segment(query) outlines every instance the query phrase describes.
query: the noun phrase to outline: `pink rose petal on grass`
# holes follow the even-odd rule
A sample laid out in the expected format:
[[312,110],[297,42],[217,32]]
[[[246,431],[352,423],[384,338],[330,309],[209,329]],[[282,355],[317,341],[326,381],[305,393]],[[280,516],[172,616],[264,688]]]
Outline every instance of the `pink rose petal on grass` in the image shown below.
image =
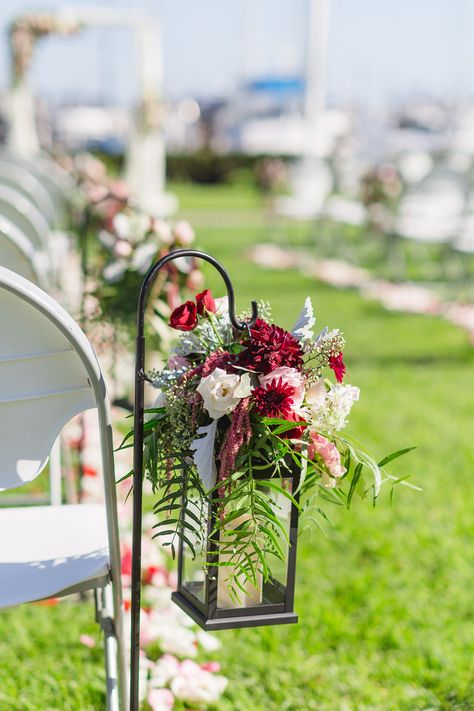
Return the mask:
[[200,665],[203,670],[213,673],[219,673],[221,670],[221,666],[219,662],[215,661],[211,661],[209,662],[203,663]]
[[147,701],[152,710],[153,711],[172,711],[174,704],[174,697],[171,690],[162,688],[164,689],[154,689],[150,690],[147,696]]
[[82,634],[79,639],[80,643],[89,648],[94,648],[96,645],[96,640],[92,637],[88,635],[84,634]]

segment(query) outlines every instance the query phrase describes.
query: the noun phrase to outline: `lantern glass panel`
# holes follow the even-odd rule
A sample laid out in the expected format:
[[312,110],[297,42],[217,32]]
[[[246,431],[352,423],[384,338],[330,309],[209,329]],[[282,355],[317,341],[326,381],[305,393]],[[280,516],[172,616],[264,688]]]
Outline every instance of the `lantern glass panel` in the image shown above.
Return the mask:
[[[277,535],[278,541],[283,552],[283,559],[269,552],[265,552],[265,559],[271,571],[272,575],[271,581],[267,582],[267,587],[273,587],[272,598],[278,590],[281,594],[279,601],[283,602],[287,584],[289,547],[288,542],[290,535],[292,501],[283,494],[267,488],[269,502],[274,513],[281,523],[286,533],[286,537],[279,529],[274,530]],[[284,478],[274,480],[282,489],[292,496],[293,492],[293,478]],[[262,481],[262,488],[266,484]],[[267,589],[267,595],[271,591]]]
[[[269,551],[268,541],[262,539],[261,548],[271,575],[269,580],[264,581],[261,572],[257,576],[257,586],[243,574],[239,574],[237,579],[241,587],[236,588],[237,597],[232,594],[228,582],[229,573],[236,570],[231,566],[219,566],[217,574],[217,609],[229,609],[258,607],[285,603],[288,569],[288,558],[289,548],[287,539],[277,525],[268,524],[278,542],[283,553],[283,559]],[[288,537],[290,537],[291,511],[291,500],[267,485],[265,479],[260,479],[256,485],[258,490],[262,494],[281,523]],[[291,495],[293,487],[293,478],[272,478],[272,483],[276,484]],[[234,521],[235,528],[244,523],[249,516],[244,515]],[[219,557],[220,563],[231,560],[231,556],[220,552]],[[245,552],[255,560],[255,551],[250,543],[248,548]]]
[[[202,516],[202,512],[198,511],[198,506],[191,501],[188,501],[188,508],[185,513],[184,520],[190,527],[185,526],[184,530],[186,537],[192,545],[193,549],[183,539],[181,553],[181,563],[182,567],[181,574],[181,587],[204,605],[206,597],[206,576],[205,572],[206,568],[206,549],[203,545],[207,531],[207,526],[206,517]],[[201,531],[197,534],[193,533],[191,529],[196,529],[196,520],[189,516],[189,509],[203,521]]]

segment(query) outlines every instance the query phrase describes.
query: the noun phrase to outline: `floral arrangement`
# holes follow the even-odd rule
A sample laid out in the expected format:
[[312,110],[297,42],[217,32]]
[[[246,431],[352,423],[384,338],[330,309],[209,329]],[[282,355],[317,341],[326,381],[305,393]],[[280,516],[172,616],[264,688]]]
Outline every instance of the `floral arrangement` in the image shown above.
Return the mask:
[[[184,221],[172,222],[150,216],[137,207],[121,193],[117,198],[111,198],[101,203],[96,212],[96,223],[98,239],[98,253],[91,270],[91,284],[89,290],[96,299],[96,316],[120,326],[132,324],[135,314],[137,297],[145,274],[153,262],[177,248],[190,246],[196,238],[190,223]],[[157,281],[150,299],[149,318],[152,322],[153,329],[161,339],[167,339],[169,332],[166,323],[173,308],[180,302],[183,289],[193,290],[202,287],[203,277],[195,261],[188,258],[174,261],[163,270],[161,278]]]
[[52,13],[43,11],[35,12],[31,11],[19,16],[10,24],[9,33],[12,61],[12,67],[14,83],[19,83],[27,72],[30,64],[36,42],[41,38],[54,33],[63,36],[74,34],[81,30],[82,24],[69,15],[56,15]]
[[[204,558],[210,538],[223,554],[228,596],[238,604],[239,594],[250,584],[268,580],[272,571],[267,559],[283,559],[286,533],[279,512],[289,500],[306,516],[328,518],[323,508],[327,501],[349,506],[355,492],[364,497],[371,491],[374,503],[384,482],[400,481],[384,470],[384,465],[409,450],[401,450],[378,462],[344,431],[353,404],[359,399],[359,388],[344,383],[346,368],[343,355],[345,343],[342,332],[325,328],[315,336],[313,308],[309,297],[291,333],[272,322],[269,304],[259,304],[259,317],[251,328],[238,332],[232,327],[225,300],[215,300],[208,289],[177,307],[171,314],[169,325],[180,334],[168,364],[161,372],[150,371],[149,378],[160,391],[146,425],[145,472],[159,498],[154,509],[159,518],[154,530],[174,552],[176,539],[181,538],[197,558]],[[208,498],[218,501],[218,512],[209,532],[202,522],[208,520]],[[297,470],[300,477],[297,492],[287,487],[288,473]],[[271,471],[262,491],[258,473]]]

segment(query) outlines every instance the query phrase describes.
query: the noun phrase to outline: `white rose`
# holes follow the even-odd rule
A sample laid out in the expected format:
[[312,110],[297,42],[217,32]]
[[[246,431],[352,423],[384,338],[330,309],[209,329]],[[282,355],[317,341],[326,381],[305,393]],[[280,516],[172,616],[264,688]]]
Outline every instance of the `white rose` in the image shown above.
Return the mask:
[[245,396],[246,388],[241,388],[241,378],[237,375],[226,373],[222,368],[216,368],[210,375],[202,379],[197,389],[204,401],[204,407],[207,411],[212,419],[217,419],[233,411],[241,398]]

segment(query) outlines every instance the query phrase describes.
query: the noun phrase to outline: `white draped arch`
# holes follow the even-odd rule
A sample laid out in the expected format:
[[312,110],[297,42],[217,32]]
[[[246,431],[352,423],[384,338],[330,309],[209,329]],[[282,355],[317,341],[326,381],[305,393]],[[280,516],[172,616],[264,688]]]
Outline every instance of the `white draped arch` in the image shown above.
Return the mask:
[[124,178],[143,209],[150,213],[164,216],[174,211],[177,205],[175,198],[165,192],[165,148],[163,132],[162,83],[162,67],[160,29],[156,17],[140,12],[93,7],[70,7],[54,12],[30,12],[17,17],[10,25],[11,67],[12,80],[8,100],[8,115],[9,121],[8,148],[25,157],[33,157],[41,150],[36,129],[34,102],[28,83],[28,71],[34,56],[35,43],[41,38],[55,34],[66,36],[78,32],[89,26],[104,27],[124,27],[135,33],[138,58],[138,77],[139,99],[127,152]]

